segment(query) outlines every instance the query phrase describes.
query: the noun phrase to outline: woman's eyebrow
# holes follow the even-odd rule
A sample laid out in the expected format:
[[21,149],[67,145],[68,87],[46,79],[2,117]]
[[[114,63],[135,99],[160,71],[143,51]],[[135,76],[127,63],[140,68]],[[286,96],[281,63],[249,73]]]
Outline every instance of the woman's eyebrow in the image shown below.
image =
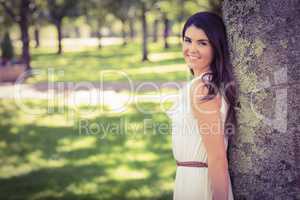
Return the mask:
[[[206,39],[200,39],[196,41],[199,41],[197,42],[207,41],[208,43],[208,40]],[[192,40],[192,39],[186,36],[183,37],[190,40]]]
[[208,43],[208,40],[206,39],[199,39],[201,40],[196,40],[202,42],[203,41],[207,41]]

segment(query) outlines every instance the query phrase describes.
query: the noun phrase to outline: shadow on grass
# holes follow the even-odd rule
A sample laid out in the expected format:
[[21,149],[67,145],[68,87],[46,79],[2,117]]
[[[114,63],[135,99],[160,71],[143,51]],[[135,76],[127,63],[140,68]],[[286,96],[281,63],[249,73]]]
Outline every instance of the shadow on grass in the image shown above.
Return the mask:
[[[114,115],[100,112],[93,118],[85,119],[80,116],[64,121],[64,114],[58,112],[32,117],[18,109],[12,101],[0,101],[0,123],[1,127],[0,152],[1,157],[0,178],[0,198],[8,200],[13,199],[97,199],[105,200],[112,199],[172,199],[172,184],[175,174],[175,166],[171,153],[169,129],[158,130],[157,125],[169,123],[167,117],[159,111],[159,105],[151,103],[143,103],[144,108],[157,112],[150,114],[140,113],[133,105],[130,111],[121,115]],[[42,102],[37,103],[29,102],[33,109],[43,109],[48,105]],[[113,125],[120,125],[122,120],[126,121],[128,128],[114,129]],[[88,122],[84,130],[79,125],[81,119]],[[152,126],[144,130],[145,120],[151,121]],[[52,110],[58,110],[57,106]],[[67,123],[73,121],[72,125]]]

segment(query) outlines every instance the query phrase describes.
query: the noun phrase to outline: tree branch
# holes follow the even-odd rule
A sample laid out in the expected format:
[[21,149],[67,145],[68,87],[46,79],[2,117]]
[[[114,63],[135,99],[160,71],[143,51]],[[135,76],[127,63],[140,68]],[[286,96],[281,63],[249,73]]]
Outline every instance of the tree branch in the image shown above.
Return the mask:
[[18,19],[16,15],[13,11],[6,3],[4,0],[0,0],[0,4],[1,4],[5,11],[13,20],[13,21],[18,22]]
[[29,7],[30,11],[30,13],[33,13],[37,11],[38,9],[38,8],[35,2],[31,2]]

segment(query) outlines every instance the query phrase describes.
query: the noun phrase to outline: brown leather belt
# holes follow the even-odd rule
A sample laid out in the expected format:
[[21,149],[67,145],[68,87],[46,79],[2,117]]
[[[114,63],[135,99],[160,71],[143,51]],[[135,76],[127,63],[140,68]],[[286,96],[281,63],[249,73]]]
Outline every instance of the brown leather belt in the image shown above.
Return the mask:
[[176,161],[177,166],[192,167],[208,167],[207,163],[195,161],[188,161],[182,162]]

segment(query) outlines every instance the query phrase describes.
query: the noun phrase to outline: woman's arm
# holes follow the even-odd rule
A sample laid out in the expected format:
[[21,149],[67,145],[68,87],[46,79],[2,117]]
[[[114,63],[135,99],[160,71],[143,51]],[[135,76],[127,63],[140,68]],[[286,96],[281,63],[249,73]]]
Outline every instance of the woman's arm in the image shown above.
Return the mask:
[[193,112],[198,122],[198,126],[205,148],[207,152],[208,160],[208,172],[211,183],[213,194],[213,200],[228,200],[228,184],[229,180],[228,173],[228,163],[226,154],[226,150],[224,140],[224,131],[222,128],[221,115],[220,111],[221,103],[221,97],[217,96],[213,99],[206,102],[200,102],[197,100],[207,94],[207,90],[202,87],[197,87],[192,94],[192,106]]

